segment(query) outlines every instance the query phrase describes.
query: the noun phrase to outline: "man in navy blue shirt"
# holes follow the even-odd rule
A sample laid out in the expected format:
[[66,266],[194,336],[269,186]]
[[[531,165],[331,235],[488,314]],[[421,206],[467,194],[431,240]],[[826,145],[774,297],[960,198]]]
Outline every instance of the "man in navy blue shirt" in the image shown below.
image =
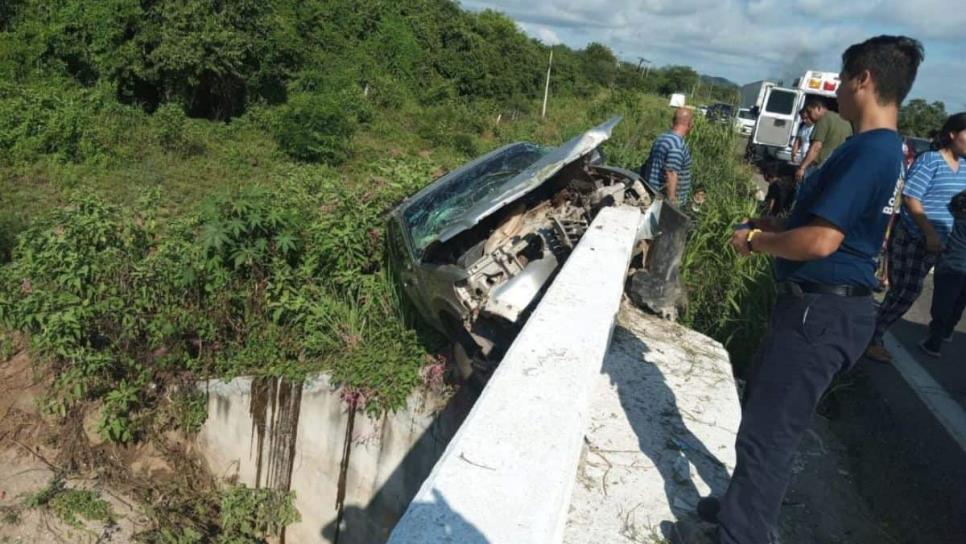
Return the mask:
[[902,143],[896,131],[899,107],[911,87],[923,57],[922,44],[908,37],[880,36],[849,47],[844,53],[838,97],[841,117],[852,123],[855,134],[831,154],[806,185],[785,225],[773,219],[756,220],[734,232],[731,244],[742,256],[757,253],[773,255],[779,295],[771,314],[770,328],[759,349],[756,366],[749,372],[742,408],[742,420],[736,442],[736,468],[724,497],[704,499],[697,507],[700,518],[718,523],[716,537],[702,531],[702,526],[679,521],[671,538],[675,543],[768,544],[776,537],[781,503],[790,477],[792,458],[819,401],[836,374],[851,367],[861,355],[874,331],[876,314],[871,294],[876,285],[875,262],[894,206],[898,204],[896,190],[901,173]]

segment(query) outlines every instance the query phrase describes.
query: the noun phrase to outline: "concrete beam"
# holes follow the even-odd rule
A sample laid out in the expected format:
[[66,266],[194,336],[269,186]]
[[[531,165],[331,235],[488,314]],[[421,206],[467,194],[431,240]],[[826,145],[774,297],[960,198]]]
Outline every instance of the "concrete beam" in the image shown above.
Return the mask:
[[625,278],[640,217],[639,209],[627,207],[602,209],[494,373],[474,407],[389,538],[390,544],[479,543],[548,544],[562,541],[588,419],[589,408],[620,305]]

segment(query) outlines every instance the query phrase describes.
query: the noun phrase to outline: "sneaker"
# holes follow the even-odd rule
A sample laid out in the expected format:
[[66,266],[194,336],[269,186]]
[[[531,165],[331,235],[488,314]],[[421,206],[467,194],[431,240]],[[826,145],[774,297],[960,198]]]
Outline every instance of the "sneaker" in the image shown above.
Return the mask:
[[700,522],[686,518],[678,521],[674,524],[671,530],[670,540],[671,544],[719,544],[719,539],[717,538],[716,529]]
[[703,521],[709,523],[718,524],[718,517],[721,507],[720,500],[716,497],[709,496],[699,500],[696,510],[698,517]]
[[884,346],[875,344],[870,344],[867,348],[864,354],[865,357],[880,363],[890,363],[892,359],[891,355]]
[[953,339],[954,332],[951,333],[943,338],[943,342],[947,343],[951,343]]
[[930,342],[930,337],[919,342],[918,346],[923,352],[932,357],[937,358],[941,357],[939,342]]

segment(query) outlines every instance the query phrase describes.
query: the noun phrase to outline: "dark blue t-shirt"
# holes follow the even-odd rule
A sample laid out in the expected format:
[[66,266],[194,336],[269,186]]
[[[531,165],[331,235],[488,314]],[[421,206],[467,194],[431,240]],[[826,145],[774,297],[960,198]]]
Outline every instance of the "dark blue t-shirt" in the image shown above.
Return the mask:
[[775,258],[775,272],[778,280],[805,281],[829,285],[842,285],[876,287],[875,258],[880,251],[886,228],[898,200],[897,189],[903,164],[902,143],[896,132],[884,129],[878,129],[854,135],[843,143],[809,179],[809,183],[804,184],[787,223],[788,229],[804,226],[819,217],[835,225],[846,234],[837,252],[823,259],[802,262]]

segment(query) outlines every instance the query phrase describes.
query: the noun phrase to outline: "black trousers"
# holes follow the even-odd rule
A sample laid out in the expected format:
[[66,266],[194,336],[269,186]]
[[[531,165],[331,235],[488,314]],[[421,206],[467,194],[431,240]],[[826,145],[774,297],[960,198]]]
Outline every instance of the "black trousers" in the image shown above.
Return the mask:
[[822,395],[828,388],[836,374],[851,367],[864,351],[874,331],[876,314],[871,297],[847,297],[806,293],[800,296],[783,295],[778,298],[771,317],[770,329],[760,346],[755,366],[750,372],[742,405],[742,419],[736,441],[736,467],[727,491],[721,501],[722,507],[719,517],[719,536],[722,544],[768,544],[776,536],[781,505],[790,477],[793,457]]
[[934,275],[934,289],[931,307],[930,342],[935,345],[945,338],[951,336],[966,308],[966,273],[953,270],[940,265],[935,268]]

